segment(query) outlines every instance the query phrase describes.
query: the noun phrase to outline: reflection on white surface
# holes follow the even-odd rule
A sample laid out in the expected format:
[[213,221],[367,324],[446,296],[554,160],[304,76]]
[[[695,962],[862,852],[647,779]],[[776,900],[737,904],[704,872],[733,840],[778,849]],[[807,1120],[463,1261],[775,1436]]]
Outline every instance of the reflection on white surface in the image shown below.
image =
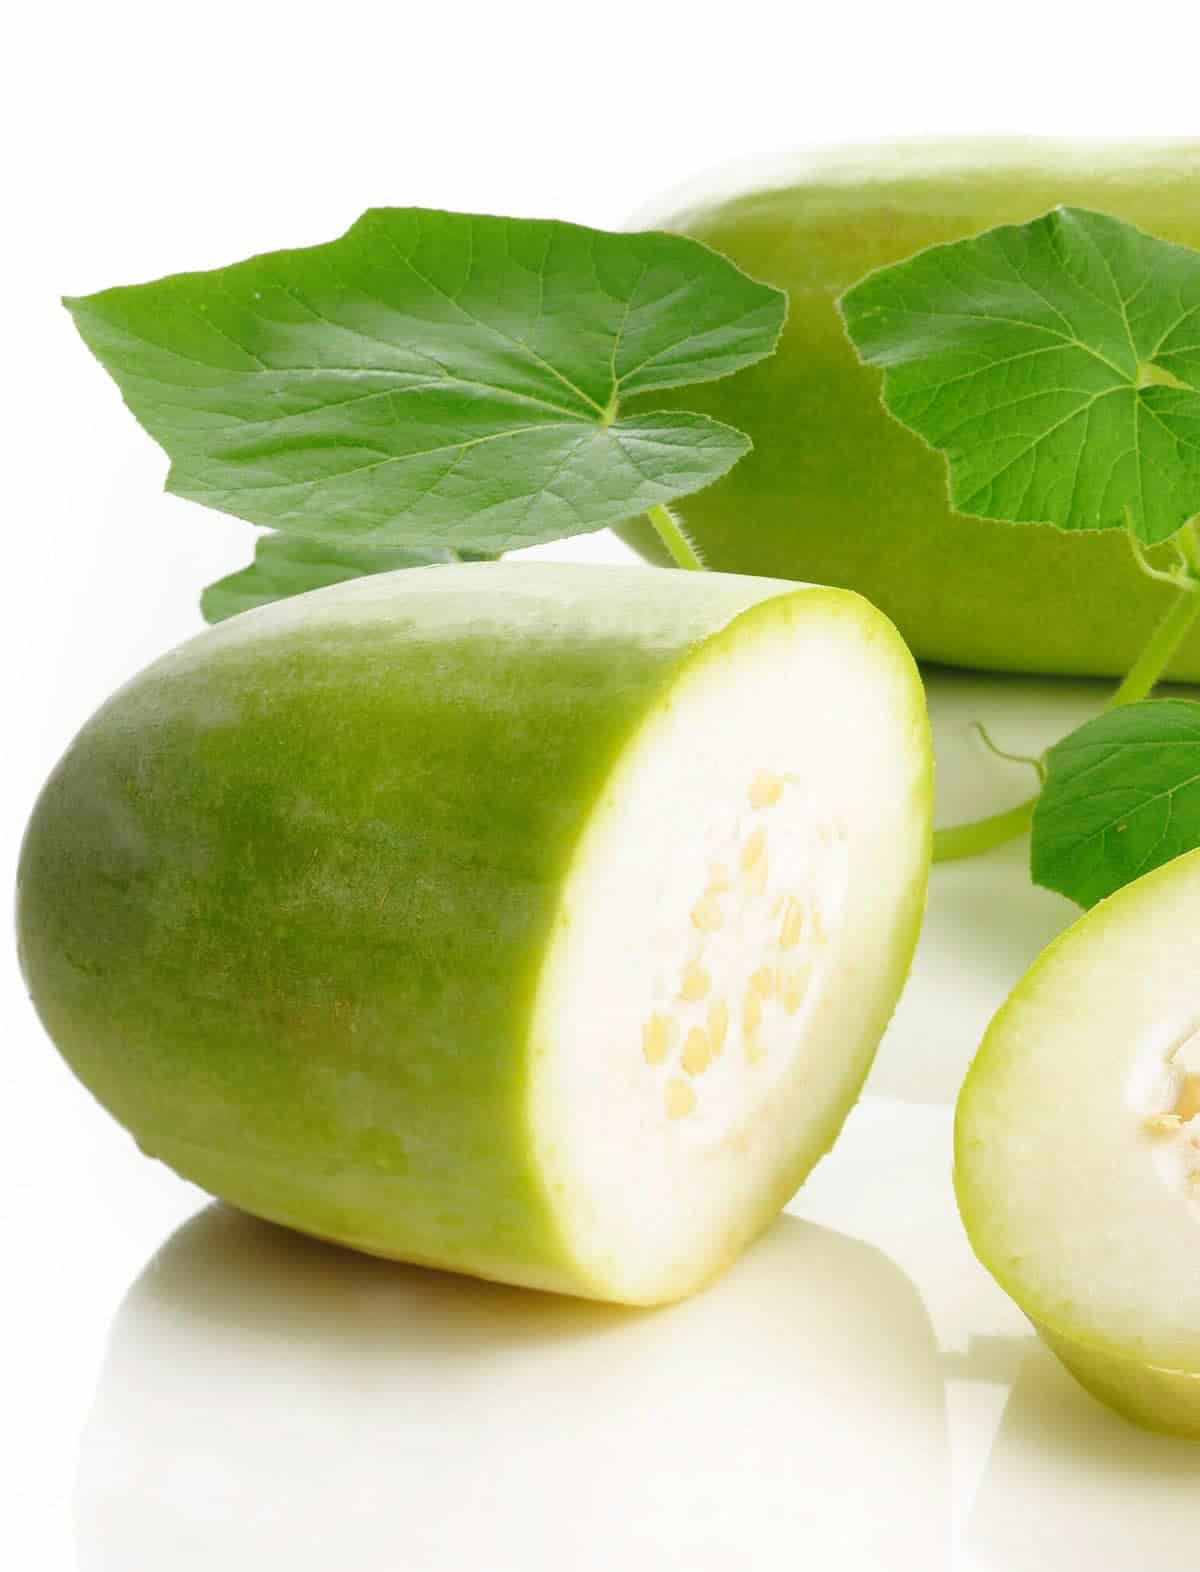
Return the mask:
[[908,983],[881,1047],[869,1082],[871,1092],[917,1102],[953,1104],[976,1048],[995,1012],[1044,947],[1081,913],[1069,901],[1031,884],[1028,863],[1028,843],[1023,839],[967,861],[940,864],[932,870],[925,921]]
[[1126,1572],[1191,1563],[1200,1526],[1200,1446],[1150,1435],[1109,1413],[1074,1384],[971,1255],[952,1201],[950,1110],[866,1098],[837,1143],[780,1223],[707,1294],[661,1313],[628,1312],[357,1258],[211,1206],[175,1235],[135,1285],[118,1317],[82,1452],[76,1495],[79,1572],[331,1572],[684,1572],[773,1572],[811,1566],[832,1572],[940,1572],[953,1526],[953,1572]]
[[1066,1566],[1086,1572],[1148,1572],[1152,1569],[1195,1566],[1200,1548],[1200,1444],[1144,1432],[1103,1407],[1080,1388],[1048,1350],[1035,1343],[1013,1386],[970,1520],[967,1541],[975,1572],[1061,1572]]
[[357,1258],[213,1206],[174,1236],[136,1284],[118,1317],[82,1453],[75,1508],[81,1572],[247,1572],[279,1567],[291,1572],[601,1572],[770,1572],[805,1565],[855,1572],[947,1566],[948,1476],[942,1387],[932,1327],[910,1282],[873,1247],[786,1216],[706,1294],[661,1312],[629,1312]]
[[[933,868],[927,912],[910,979],[882,1046],[869,1084],[872,1092],[916,1102],[953,1104],[971,1058],[992,1015],[1045,945],[1081,913],[1071,902],[1031,884],[1026,837],[984,855]],[[987,675],[928,668],[923,670],[936,752],[937,824],[945,827],[1008,809],[1031,796],[1038,782],[1029,766],[1001,758],[984,743],[978,728],[982,724],[997,749],[1033,756],[1098,711],[1112,685],[1095,681]]]
[[[1075,1385],[972,1256],[953,1204],[950,1107],[986,1022],[1036,954],[1076,911],[1030,884],[1023,842],[936,871],[915,973],[883,1047],[868,1096],[779,1225],[706,1295],[662,1313],[627,1312],[372,1262],[210,1207],[172,1238],[133,1288],[118,1318],[82,1450],[75,1500],[80,1572],[600,1572],[793,1572],[940,1572],[951,1524],[955,1572],[1133,1572],[1192,1563],[1200,1527],[1200,1447],[1147,1435],[1108,1413]],[[1094,711],[1104,686],[928,674],[938,747],[941,822],[1009,807],[1029,789],[1028,771],[989,756],[969,724],[981,718],[1002,747],[1036,751]]]
[[[867,1099],[854,1111],[832,1156],[821,1165],[793,1203],[794,1211],[869,1240],[898,1263],[920,1291],[938,1337],[950,1422],[957,1572],[1143,1572],[1194,1565],[1200,1525],[1200,1445],[1149,1434],[1111,1413],[1082,1390],[1038,1340],[1023,1316],[973,1257],[955,1209],[951,1180],[952,1118],[949,1110]],[[917,1564],[898,1557],[886,1572],[916,1572]]]

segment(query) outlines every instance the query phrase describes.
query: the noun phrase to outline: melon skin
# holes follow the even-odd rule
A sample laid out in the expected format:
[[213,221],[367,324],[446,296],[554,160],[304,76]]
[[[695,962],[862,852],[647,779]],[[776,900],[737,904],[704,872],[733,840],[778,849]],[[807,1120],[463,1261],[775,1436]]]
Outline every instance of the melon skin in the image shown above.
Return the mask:
[[1032,1323],[1044,1341],[1091,1396],[1141,1427],[1191,1439],[1200,1439],[1200,1369],[1167,1369],[1132,1358],[1123,1358],[1110,1349],[1095,1349],[1082,1340],[1059,1333],[1036,1320]]
[[[749,578],[528,563],[434,567],[372,577],[243,614],[171,652],[117,693],[81,731],[41,793],[23,847],[17,892],[22,969],[48,1034],[81,1080],[150,1155],[243,1210],[372,1253],[547,1289],[643,1303],[679,1297],[707,1279],[768,1222],[837,1134],[907,973],[923,904],[931,790],[926,721],[915,667],[890,625],[856,596]],[[536,1067],[555,1047],[538,1036],[544,971],[567,922],[565,895],[581,845],[640,729],[671,701],[682,676],[795,616],[838,630],[892,673],[887,699],[908,742],[898,896],[884,919],[869,1014],[845,1050],[846,1070],[801,1137],[791,1135],[770,1179],[703,1254],[633,1282],[587,1252],[587,1222],[568,1212],[546,1159]]]
[[1175,1143],[1199,1175],[1200,1120],[1166,1136],[1150,1123],[1159,1111],[1141,1100],[1167,1048],[1192,1039],[1200,1016],[1194,982],[1200,962],[1200,852],[1191,852],[1139,878],[1090,910],[1043,951],[991,1022],[962,1087],[956,1108],[954,1184],[960,1215],[975,1254],[1077,1381],[1098,1400],[1144,1428],[1200,1440],[1200,1185],[1163,1181],[1161,1155]]
[[[921,660],[998,671],[1116,676],[1128,670],[1170,601],[1171,590],[1138,571],[1122,531],[1061,533],[1045,525],[1011,525],[951,515],[944,459],[886,413],[880,401],[883,374],[858,362],[836,308],[837,297],[871,270],[1002,224],[1024,223],[1063,203],[1113,214],[1163,239],[1200,248],[1200,141],[1096,143],[1005,140],[917,141],[812,155],[768,173],[697,185],[637,216],[637,226],[685,232],[729,256],[746,271],[789,292],[789,315],[777,354],[732,378],[654,398],[705,412],[750,434],[755,448],[728,476],[676,506],[712,569],[810,580],[856,589],[886,613]],[[1200,633],[1192,634],[1171,665],[1173,677],[1200,681]],[[650,561],[665,561],[658,540],[642,520],[620,531]]]

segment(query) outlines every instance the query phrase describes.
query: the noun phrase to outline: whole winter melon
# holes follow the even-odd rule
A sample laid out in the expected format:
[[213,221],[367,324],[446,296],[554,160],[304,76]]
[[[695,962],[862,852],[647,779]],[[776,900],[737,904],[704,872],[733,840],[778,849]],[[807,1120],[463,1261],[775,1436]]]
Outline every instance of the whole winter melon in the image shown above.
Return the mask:
[[[918,658],[975,668],[1111,676],[1128,668],[1172,593],[1140,573],[1120,532],[1064,535],[1047,526],[1001,524],[951,515],[943,459],[885,413],[880,402],[880,373],[858,363],[836,310],[838,295],[869,271],[927,247],[1037,216],[1062,203],[1113,213],[1159,237],[1200,248],[1200,141],[1122,144],[1008,140],[904,143],[821,154],[704,194],[696,187],[638,216],[638,227],[654,225],[698,237],[790,295],[789,319],[778,354],[737,376],[676,394],[677,402],[727,421],[752,435],[755,450],[724,479],[680,504],[681,515],[712,569],[817,581],[858,590],[893,619]],[[1200,634],[1193,634],[1174,664],[1173,675],[1200,680]],[[646,527],[634,524],[625,533],[647,556],[662,560]]]

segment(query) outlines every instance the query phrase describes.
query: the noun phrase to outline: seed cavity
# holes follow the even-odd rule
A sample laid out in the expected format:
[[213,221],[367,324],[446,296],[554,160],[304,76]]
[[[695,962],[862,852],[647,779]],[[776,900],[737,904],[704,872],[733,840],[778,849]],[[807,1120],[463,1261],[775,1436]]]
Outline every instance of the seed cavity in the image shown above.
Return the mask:
[[753,809],[763,809],[774,805],[782,795],[784,783],[778,776],[766,771],[759,771],[752,782],[749,792],[749,799]]
[[681,1060],[683,1069],[689,1074],[694,1075],[702,1074],[712,1061],[713,1055],[710,1040],[706,1031],[701,1026],[694,1026],[688,1031]]
[[[784,798],[789,778],[749,765],[748,806],[741,807],[738,824],[713,833],[690,872],[701,877],[687,898],[688,919],[672,937],[664,977],[655,951],[656,994],[641,1027],[643,1060],[657,1071],[647,1087],[672,1122],[695,1116],[697,1133],[719,1118],[725,1098],[745,1096],[736,1087],[747,1071],[769,1060],[771,1070],[758,1073],[752,1097],[761,1098],[772,1075],[795,1051],[795,1028],[787,1021],[804,1007],[819,961],[814,948],[827,937],[818,907],[827,860],[816,853],[814,837],[831,840],[829,828],[811,824],[807,844],[793,841],[791,822],[779,822],[768,831],[768,812]],[[1196,1111],[1200,1114],[1200,1063],[1179,1065],[1173,1078],[1177,1087],[1194,1068],[1197,1073]],[[778,885],[770,889],[771,863]]]
[[711,985],[711,979],[707,970],[695,960],[687,964],[683,970],[679,992],[680,1000],[694,1002],[704,998],[709,992]]
[[668,1082],[665,1088],[664,1099],[665,1110],[668,1118],[679,1119],[687,1117],[694,1111],[696,1104],[695,1091],[689,1083],[681,1079],[675,1078]]

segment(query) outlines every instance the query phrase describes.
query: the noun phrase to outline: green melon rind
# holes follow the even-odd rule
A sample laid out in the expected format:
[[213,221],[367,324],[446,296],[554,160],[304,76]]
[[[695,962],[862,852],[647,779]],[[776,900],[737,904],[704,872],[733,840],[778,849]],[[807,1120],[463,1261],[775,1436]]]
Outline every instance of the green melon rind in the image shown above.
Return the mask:
[[957,1099],[954,1132],[954,1185],[960,1218],[974,1253],[1003,1290],[1019,1305],[1041,1337],[1090,1394],[1136,1423],[1171,1434],[1200,1439],[1200,1369],[1174,1368],[1131,1356],[1126,1349],[1099,1339],[1080,1337],[1075,1329],[1062,1325],[1051,1306],[1040,1303],[1036,1286],[1021,1280],[1003,1265],[1007,1252],[996,1228],[987,1226],[988,1198],[975,1195],[971,1180],[976,1100],[988,1098],[993,1073],[1003,1071],[1008,1020],[1042,984],[1044,977],[1078,942],[1083,933],[1093,940],[1104,929],[1127,918],[1127,907],[1146,906],[1145,921],[1151,921],[1156,890],[1189,871],[1200,874],[1199,850],[1157,868],[1093,907],[1049,944],[1019,982],[991,1022],[973,1060]]
[[[1200,142],[1090,143],[1003,139],[959,142],[920,141],[818,154],[707,195],[697,187],[636,220],[696,237],[729,256],[749,274],[788,290],[790,313],[775,356],[724,381],[657,396],[658,401],[701,411],[747,432],[755,448],[727,477],[676,505],[684,524],[712,569],[810,580],[859,590],[891,619],[919,659],[982,669],[1086,675],[1124,675],[1170,602],[1171,590],[1140,573],[1121,531],[1065,534],[1047,526],[994,523],[955,516],[949,510],[945,460],[887,414],[880,401],[881,373],[858,362],[835,308],[838,296],[868,272],[933,244],[965,238],[1001,223],[1026,222],[1063,203],[1114,214],[1161,238],[1200,248]],[[1200,680],[1200,632],[1190,636],[1170,669],[1176,678]],[[620,531],[649,561],[664,562],[661,544],[640,519]]]
[[1140,1426],[1200,1441],[1200,1371],[1172,1370],[1123,1357],[1111,1351],[1096,1349],[1082,1340],[1057,1332],[1035,1320],[1033,1324],[1041,1337],[1086,1390],[1098,1400]]

